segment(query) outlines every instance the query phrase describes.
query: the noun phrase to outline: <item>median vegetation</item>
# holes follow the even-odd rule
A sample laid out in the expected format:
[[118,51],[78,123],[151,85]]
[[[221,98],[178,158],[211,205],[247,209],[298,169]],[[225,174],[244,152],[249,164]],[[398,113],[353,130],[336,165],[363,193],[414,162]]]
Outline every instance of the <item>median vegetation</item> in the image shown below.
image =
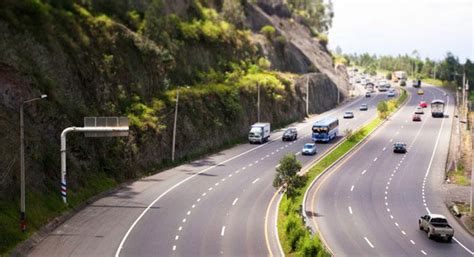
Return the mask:
[[[379,126],[388,115],[394,112],[407,98],[407,91],[403,89],[399,98],[388,101],[383,101],[383,110],[379,111],[379,116],[355,132],[351,131],[347,131],[346,137],[343,142],[321,159],[304,174],[298,179],[298,183],[274,183],[275,188],[284,185],[285,193],[279,205],[278,218],[278,233],[285,255],[290,256],[331,256],[319,238],[319,234],[312,235],[308,229],[303,219],[302,210],[304,195],[314,179],[347,153]],[[279,178],[282,174],[293,174],[295,170],[294,167],[299,167],[296,158],[291,155],[287,155],[280,161],[280,165],[277,171],[275,181],[282,182]],[[294,164],[288,166],[289,162]]]

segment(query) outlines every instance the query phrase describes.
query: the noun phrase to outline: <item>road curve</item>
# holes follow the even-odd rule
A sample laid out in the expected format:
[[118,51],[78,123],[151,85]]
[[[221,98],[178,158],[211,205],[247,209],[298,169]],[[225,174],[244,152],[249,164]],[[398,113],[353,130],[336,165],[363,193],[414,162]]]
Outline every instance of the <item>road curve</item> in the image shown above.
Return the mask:
[[[419,96],[414,88],[409,88],[412,95],[407,104],[356,150],[326,174],[310,189],[309,196],[305,204],[311,219],[310,223],[321,235],[335,256],[472,256],[474,247],[474,239],[460,227],[456,221],[451,218],[438,191],[444,177],[444,171],[453,119],[453,100],[451,96],[445,96],[442,90],[424,84],[425,95]],[[451,244],[428,240],[426,234],[418,229],[418,218],[428,212],[446,215],[455,230],[456,240]],[[432,118],[427,107],[421,122],[411,122],[411,116],[420,99],[429,102],[434,99],[445,99],[448,103],[446,114],[450,116],[443,119]],[[404,141],[409,146],[407,154],[394,154],[392,150],[393,142]]]
[[[262,145],[243,144],[191,163],[183,165],[140,180],[123,187],[86,207],[51,233],[31,251],[30,256],[215,256],[219,255],[244,256],[263,256],[269,254],[265,234],[264,220],[268,205],[275,191],[272,185],[275,167],[282,156],[288,152],[298,153],[306,142],[310,141],[311,124],[322,116],[335,115],[341,118],[341,132],[346,128],[357,128],[375,116],[375,104],[386,95],[377,93],[373,98],[359,98],[337,109],[294,125],[298,128],[300,138],[293,142],[281,142],[281,132],[273,133],[270,142]],[[342,112],[350,108],[355,111],[356,118],[351,120],[342,120]],[[313,157],[297,155],[304,165],[320,155]],[[369,102],[369,111],[365,112],[358,111],[359,104]],[[323,153],[334,143],[318,145],[318,153]],[[270,241],[275,242],[275,233],[270,233]],[[277,245],[272,243],[273,252],[278,253]]]

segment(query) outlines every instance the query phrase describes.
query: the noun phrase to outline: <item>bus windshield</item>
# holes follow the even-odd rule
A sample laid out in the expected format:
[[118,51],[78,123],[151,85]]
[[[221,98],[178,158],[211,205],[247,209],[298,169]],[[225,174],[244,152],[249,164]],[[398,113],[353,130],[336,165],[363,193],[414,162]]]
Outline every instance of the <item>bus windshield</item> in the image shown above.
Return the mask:
[[316,133],[326,133],[328,132],[328,128],[326,127],[314,126],[313,128],[313,132]]

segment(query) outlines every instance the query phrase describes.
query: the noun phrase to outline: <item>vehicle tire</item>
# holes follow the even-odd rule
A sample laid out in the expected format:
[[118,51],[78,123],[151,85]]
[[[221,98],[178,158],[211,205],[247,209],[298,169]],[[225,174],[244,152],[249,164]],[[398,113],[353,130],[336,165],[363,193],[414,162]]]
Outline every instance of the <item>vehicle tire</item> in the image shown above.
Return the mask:
[[419,221],[419,228],[420,230],[424,230],[423,227]]
[[452,236],[448,236],[450,237],[447,237],[447,242],[450,243],[452,242]]
[[433,239],[433,234],[432,236],[431,231],[429,228],[427,235],[429,239]]

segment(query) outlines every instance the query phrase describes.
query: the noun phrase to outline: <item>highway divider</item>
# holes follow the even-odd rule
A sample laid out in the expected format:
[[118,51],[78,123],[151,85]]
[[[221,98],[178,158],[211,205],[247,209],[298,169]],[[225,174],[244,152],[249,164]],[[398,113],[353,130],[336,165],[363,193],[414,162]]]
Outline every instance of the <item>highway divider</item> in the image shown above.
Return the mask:
[[386,103],[389,107],[384,114],[370,121],[337,144],[323,156],[302,175],[306,178],[304,185],[297,189],[294,198],[289,198],[286,194],[282,195],[279,204],[277,229],[280,242],[284,251],[287,256],[332,256],[331,250],[327,247],[326,243],[321,241],[320,236],[307,223],[309,219],[304,203],[306,202],[308,191],[318,180],[325,173],[367,139],[369,135],[382,125],[386,119],[398,110],[402,105],[406,103],[408,95],[406,89],[400,88],[401,92],[399,98],[391,100]]

